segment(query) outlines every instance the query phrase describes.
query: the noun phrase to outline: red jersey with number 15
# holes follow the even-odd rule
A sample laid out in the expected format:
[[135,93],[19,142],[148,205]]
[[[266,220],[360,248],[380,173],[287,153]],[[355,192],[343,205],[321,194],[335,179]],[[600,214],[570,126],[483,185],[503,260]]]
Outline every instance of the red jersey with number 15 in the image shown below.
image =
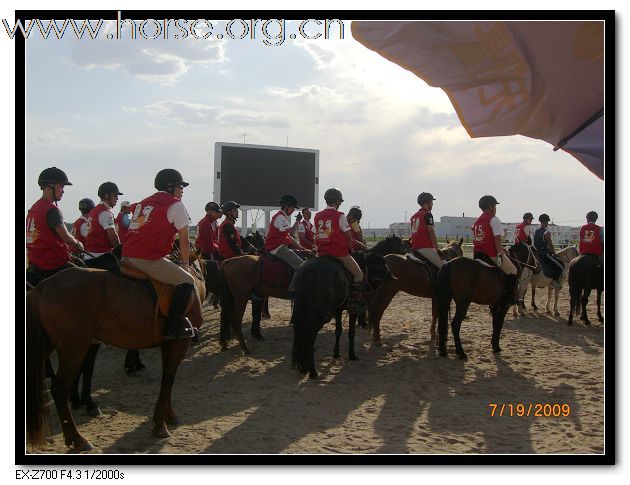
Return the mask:
[[493,231],[489,221],[495,216],[490,212],[484,212],[472,226],[473,238],[473,251],[483,253],[490,257],[496,257],[498,253],[496,248]]

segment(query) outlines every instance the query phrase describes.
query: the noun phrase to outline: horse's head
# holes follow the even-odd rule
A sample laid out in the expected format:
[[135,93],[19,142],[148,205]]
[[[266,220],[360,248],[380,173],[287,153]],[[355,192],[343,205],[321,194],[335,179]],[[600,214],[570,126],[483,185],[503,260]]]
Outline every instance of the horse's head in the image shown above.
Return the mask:
[[520,274],[524,268],[529,268],[535,275],[541,272],[541,265],[540,260],[534,247],[529,245],[524,242],[520,242],[513,245],[508,249],[508,253],[515,263]]
[[447,261],[449,261],[454,258],[463,256],[463,251],[462,247],[463,239],[462,237],[459,241],[449,241],[446,248],[441,250],[442,254]]
[[369,251],[365,254],[364,270],[370,289],[375,290],[380,286],[382,282],[390,278],[396,279],[392,274],[387,265],[384,256],[378,253],[371,251]]
[[393,234],[394,235],[389,235],[374,246],[373,251],[384,256],[388,254],[405,254],[407,251],[404,243],[402,239],[397,235]]

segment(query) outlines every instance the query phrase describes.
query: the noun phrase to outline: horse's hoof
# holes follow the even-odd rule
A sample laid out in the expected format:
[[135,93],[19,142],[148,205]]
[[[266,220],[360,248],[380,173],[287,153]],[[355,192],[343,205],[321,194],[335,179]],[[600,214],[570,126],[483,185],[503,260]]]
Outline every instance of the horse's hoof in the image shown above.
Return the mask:
[[141,363],[139,364],[126,367],[125,368],[126,373],[129,375],[135,374],[135,373],[143,370],[147,367],[143,364]]
[[350,355],[349,358],[349,360],[356,361],[361,360],[355,355]]
[[74,445],[73,448],[76,452],[84,452],[91,451],[94,447],[90,442],[89,440],[84,440]]
[[179,419],[176,415],[172,414],[173,415],[167,416],[166,421],[168,425],[178,425],[180,424],[180,420]]
[[167,438],[171,436],[171,434],[168,430],[165,425],[159,427],[155,427],[153,430],[153,436],[157,437],[158,438]]
[[318,379],[318,373],[315,371],[309,371],[309,379]]
[[497,346],[498,347],[493,347],[493,351],[494,353],[498,353],[501,352],[502,349],[501,348]]
[[84,403],[80,400],[71,400],[70,402],[73,410],[77,410],[83,407]]
[[547,310],[546,309],[545,314],[550,315],[553,313],[549,310]]
[[252,355],[251,354],[250,350],[247,348],[243,349],[242,350],[243,355],[248,356]]
[[102,415],[103,414],[99,406],[95,405],[96,406],[86,406],[86,414],[91,417],[98,417]]
[[446,349],[440,349],[439,352],[439,356],[443,357],[447,357],[447,353]]
[[333,356],[334,359],[338,359],[340,358],[340,354],[338,353],[334,353]]
[[559,311],[555,311],[554,314],[554,316],[558,317],[560,316],[560,312]]
[[217,304],[213,305],[213,309],[217,310],[220,309],[219,305],[215,305]]
[[583,320],[583,324],[586,326],[590,326],[592,325],[590,321],[589,320],[585,320],[584,322]]
[[220,346],[220,351],[223,352],[227,351],[228,349],[228,347],[226,343],[221,343]]
[[267,320],[271,319],[271,316],[268,314],[264,314],[260,316],[262,320]]
[[380,347],[384,345],[383,344],[382,340],[378,339],[380,340],[376,340],[372,342],[372,345]]
[[460,360],[467,360],[468,358],[467,354],[463,352],[461,353],[459,353],[458,356]]

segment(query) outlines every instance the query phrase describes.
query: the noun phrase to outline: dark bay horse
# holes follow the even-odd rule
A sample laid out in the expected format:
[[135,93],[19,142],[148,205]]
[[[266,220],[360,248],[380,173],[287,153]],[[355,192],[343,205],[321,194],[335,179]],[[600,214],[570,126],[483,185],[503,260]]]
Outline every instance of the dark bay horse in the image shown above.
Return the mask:
[[[78,430],[67,405],[70,389],[80,370],[93,339],[113,346],[130,349],[161,347],[163,366],[161,387],[153,418],[153,435],[162,438],[171,436],[166,424],[176,424],[178,420],[171,403],[171,391],[177,369],[190,344],[190,339],[163,340],[165,319],[161,317],[155,325],[156,304],[153,290],[147,284],[107,271],[82,268],[70,268],[50,277],[26,295],[26,429],[28,442],[36,449],[45,442],[48,409],[44,383],[44,362],[53,350],[57,352],[59,364],[58,371],[51,383],[51,389],[66,444],[80,451],[92,449],[92,445]],[[193,292],[186,314],[195,327],[199,328],[202,323],[200,297],[205,297],[205,282],[197,281],[197,292]]]
[[[389,254],[384,257],[387,264],[396,279],[389,279],[381,285],[370,302],[368,308],[368,315],[369,325],[372,330],[373,342],[377,344],[381,342],[380,329],[380,321],[384,312],[398,291],[403,291],[414,296],[429,298],[433,298],[435,293],[435,283],[426,266],[412,261],[402,255],[396,254]],[[451,241],[441,252],[446,261],[463,255],[462,247],[463,237],[458,241]],[[432,322],[430,330],[431,339],[434,339],[437,320],[437,306],[435,301],[432,301]]]
[[[491,307],[493,331],[491,342],[494,353],[500,352],[499,340],[504,320],[509,306],[505,293],[505,274],[497,267],[492,268],[470,258],[458,257],[445,264],[438,274],[437,288],[439,353],[442,357],[447,355],[446,346],[448,327],[448,312],[451,300],[456,302],[456,311],[451,324],[457,355],[463,359],[467,357],[462,346],[460,338],[460,330],[462,321],[467,313],[470,303],[482,304]],[[526,244],[519,243],[507,249],[509,256],[514,262],[518,273],[525,264],[532,265],[536,264]]]
[[604,319],[601,313],[601,294],[604,289],[604,267],[598,262],[598,256],[588,254],[581,255],[571,261],[568,271],[568,279],[570,299],[570,311],[567,325],[573,325],[573,316],[578,314],[581,306],[581,314],[580,319],[586,326],[590,326],[591,324],[586,312],[589,297],[592,289],[597,290],[597,314],[599,322],[603,322]]
[[[336,316],[336,332],[335,357],[339,356],[339,337],[341,333],[341,313],[345,307],[352,279],[338,260],[328,257],[317,257],[304,263],[297,272],[295,284],[295,297],[292,318],[294,329],[294,337],[292,355],[292,367],[303,373],[309,372],[309,378],[317,378],[314,359],[314,343],[319,331],[332,317]],[[370,252],[364,253],[359,252],[352,255],[364,272],[368,283],[368,292],[374,292],[382,282],[392,277],[382,255]],[[349,338],[350,358],[355,360],[354,349],[354,330],[351,319]]]

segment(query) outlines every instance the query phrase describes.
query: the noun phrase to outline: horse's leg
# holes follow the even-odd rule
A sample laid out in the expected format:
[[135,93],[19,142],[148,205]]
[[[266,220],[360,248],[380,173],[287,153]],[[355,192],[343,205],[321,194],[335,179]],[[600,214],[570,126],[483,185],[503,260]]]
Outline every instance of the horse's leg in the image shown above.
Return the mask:
[[437,300],[435,296],[432,299],[432,319],[430,329],[430,339],[434,341],[436,338],[436,329],[438,318],[438,309]]
[[356,324],[357,320],[363,313],[357,314],[349,314],[349,332],[348,336],[349,344],[349,360],[359,360],[355,353],[355,340]]
[[535,296],[536,288],[534,284],[531,284],[531,305],[534,310],[538,310],[538,308],[535,303]]
[[461,343],[460,334],[461,324],[467,313],[470,304],[469,300],[464,302],[457,302],[455,315],[451,323],[451,327],[455,343],[456,350],[456,354],[462,359],[468,358],[465,352]]
[[558,310],[558,302],[560,293],[560,289],[555,289],[554,298],[554,316],[558,317],[560,316],[560,312]]
[[577,290],[575,286],[569,286],[570,310],[568,319],[567,323],[568,327],[573,325],[573,320],[574,314],[576,318],[579,311],[580,302],[581,294],[581,289],[578,288]]
[[333,354],[334,359],[340,358],[340,352],[339,343],[342,332],[342,312],[340,311],[335,314],[335,344]]
[[358,323],[361,328],[368,328],[367,320],[367,316],[366,311],[362,311],[362,312],[358,314]]
[[176,339],[167,341],[161,345],[162,363],[162,376],[160,392],[154,411],[153,421],[154,421],[153,435],[159,438],[166,438],[171,436],[166,424],[175,424],[179,421],[172,408],[171,399],[172,388],[176,372],[180,363],[184,356],[190,344],[190,339]]
[[582,309],[582,311],[580,319],[586,326],[590,326],[591,324],[590,320],[588,319],[587,312],[587,305],[591,290],[590,288],[584,288],[581,301]]
[[508,307],[504,305],[499,305],[494,307],[493,306],[492,316],[492,320],[493,330],[491,342],[494,354],[502,351],[499,345],[501,333],[506,313],[507,313]]
[[95,364],[96,356],[100,347],[100,343],[91,343],[85,359],[81,371],[83,381],[82,384],[81,405],[85,405],[87,414],[93,417],[100,416],[102,413],[97,402],[93,400],[91,393],[92,385],[92,380]]
[[545,308],[545,313],[549,315],[551,315],[551,307],[552,293],[553,289],[550,285],[547,288],[548,295],[547,293],[547,300]]
[[604,319],[602,314],[601,311],[601,294],[603,290],[599,289],[597,289],[597,313],[598,319],[600,323],[603,323]]
[[269,297],[265,297],[263,301],[262,314],[262,319],[269,319],[271,318],[269,310]]
[[242,351],[245,355],[250,355],[250,352],[245,341],[244,336],[242,330],[242,321],[245,310],[248,302],[247,298],[235,297],[234,306],[232,317],[232,321],[233,329],[236,334],[238,338],[239,344]]
[[261,315],[263,308],[263,302],[253,299],[251,300],[252,314],[252,320],[251,333],[253,337],[257,340],[264,340],[260,330],[261,320]]
[[126,373],[131,374],[143,369],[145,369],[145,366],[140,359],[139,350],[133,349],[129,349],[126,354],[124,366]]
[[68,405],[68,400],[70,388],[75,379],[79,374],[89,347],[87,342],[84,348],[75,349],[73,352],[68,352],[62,353],[58,351],[59,363],[58,371],[55,378],[52,382],[51,391],[60,420],[66,446],[73,446],[77,451],[86,451],[93,448],[92,444],[83,436],[79,432],[74,421]]

